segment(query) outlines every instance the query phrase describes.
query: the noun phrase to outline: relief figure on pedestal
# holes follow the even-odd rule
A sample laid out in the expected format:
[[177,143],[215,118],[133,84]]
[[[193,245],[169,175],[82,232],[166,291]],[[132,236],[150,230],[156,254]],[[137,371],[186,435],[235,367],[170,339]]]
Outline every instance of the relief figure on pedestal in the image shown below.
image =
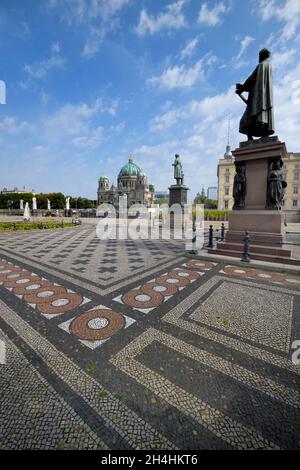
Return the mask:
[[280,209],[284,197],[285,189],[287,186],[287,182],[283,179],[282,168],[281,170],[283,164],[282,160],[277,160],[272,162],[270,168],[268,176],[267,187],[267,209]]
[[236,173],[234,179],[233,192],[234,204],[233,208],[234,210],[239,209],[243,209],[245,206],[246,186],[245,165],[243,164],[239,164],[235,163],[236,169]]

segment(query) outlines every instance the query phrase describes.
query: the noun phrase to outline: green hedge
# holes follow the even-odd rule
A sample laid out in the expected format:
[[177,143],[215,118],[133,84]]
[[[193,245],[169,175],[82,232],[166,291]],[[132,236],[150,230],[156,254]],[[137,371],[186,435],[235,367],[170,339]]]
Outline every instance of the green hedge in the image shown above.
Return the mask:
[[[53,221],[49,222],[0,222],[0,231],[4,231],[25,230],[30,230],[41,229],[41,228],[45,229],[49,229],[62,228],[62,221]],[[63,228],[73,227],[72,223],[63,221]]]
[[206,209],[205,208],[204,213],[205,220],[211,220],[216,221],[221,220],[219,221],[227,220],[232,211],[228,210],[212,210]]

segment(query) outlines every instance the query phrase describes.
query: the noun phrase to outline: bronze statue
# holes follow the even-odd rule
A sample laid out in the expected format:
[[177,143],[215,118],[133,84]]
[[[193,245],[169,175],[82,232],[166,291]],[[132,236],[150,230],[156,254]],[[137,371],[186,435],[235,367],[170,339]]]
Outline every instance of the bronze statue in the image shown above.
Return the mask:
[[282,160],[277,160],[273,162],[272,161],[268,177],[267,194],[267,209],[280,209],[282,203],[285,190],[287,186],[287,182],[285,181],[283,177],[281,168],[283,164]]
[[183,183],[183,174],[182,167],[179,155],[177,153],[175,156],[175,160],[172,166],[174,166],[174,179],[176,180],[176,184],[178,185],[182,185]]
[[[272,69],[269,58],[271,53],[268,49],[262,49],[259,53],[259,63],[253,72],[243,84],[236,84],[236,92],[247,105],[247,107],[240,121],[239,132],[247,135],[248,140],[253,140],[253,136],[262,138],[274,134],[273,90]],[[249,93],[247,101],[242,95],[244,91]]]
[[235,163],[236,169],[236,173],[234,179],[233,192],[234,204],[233,208],[234,210],[239,209],[243,209],[245,206],[246,186],[245,167],[243,164],[239,164]]

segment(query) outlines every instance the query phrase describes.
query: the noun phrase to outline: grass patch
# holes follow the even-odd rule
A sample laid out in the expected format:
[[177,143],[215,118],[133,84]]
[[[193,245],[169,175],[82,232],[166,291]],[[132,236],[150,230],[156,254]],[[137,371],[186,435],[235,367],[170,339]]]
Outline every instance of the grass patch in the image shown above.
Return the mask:
[[22,221],[18,222],[0,222],[0,231],[7,231],[30,230],[47,229],[68,228],[74,225],[70,222],[65,222],[64,220],[62,225],[62,221],[29,221],[27,222]]
[[95,367],[94,366],[92,363],[88,363],[86,367],[87,371],[89,372],[93,372]]

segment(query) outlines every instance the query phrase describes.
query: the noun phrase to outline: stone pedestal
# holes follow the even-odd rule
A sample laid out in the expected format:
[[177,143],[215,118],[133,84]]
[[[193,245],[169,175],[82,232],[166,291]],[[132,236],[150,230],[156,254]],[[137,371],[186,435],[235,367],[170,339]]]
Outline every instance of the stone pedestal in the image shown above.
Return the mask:
[[246,192],[244,209],[233,210],[232,214],[229,218],[229,228],[226,234],[225,242],[218,242],[215,253],[241,258],[243,251],[243,241],[247,230],[250,234],[250,258],[278,262],[289,262],[291,256],[291,252],[282,248],[284,235],[282,215],[280,210],[267,210],[267,182],[269,170],[273,162],[277,160],[281,160],[286,154],[286,150],[285,143],[280,142],[277,137],[268,138],[247,142],[241,143],[239,148],[232,152],[235,158],[235,163],[244,165],[246,181]]
[[170,207],[175,204],[177,204],[181,206],[181,211],[182,215],[181,220],[178,220],[178,217],[174,217],[174,213],[170,212],[170,226],[173,230],[175,228],[179,229],[183,228],[184,224],[184,217],[183,210],[184,204],[187,204],[187,193],[189,189],[187,186],[183,185],[172,185],[169,189],[169,207]]
[[172,185],[169,189],[169,206],[171,206],[174,204],[180,204],[183,208],[183,205],[187,203],[187,191],[190,189],[184,185]]

